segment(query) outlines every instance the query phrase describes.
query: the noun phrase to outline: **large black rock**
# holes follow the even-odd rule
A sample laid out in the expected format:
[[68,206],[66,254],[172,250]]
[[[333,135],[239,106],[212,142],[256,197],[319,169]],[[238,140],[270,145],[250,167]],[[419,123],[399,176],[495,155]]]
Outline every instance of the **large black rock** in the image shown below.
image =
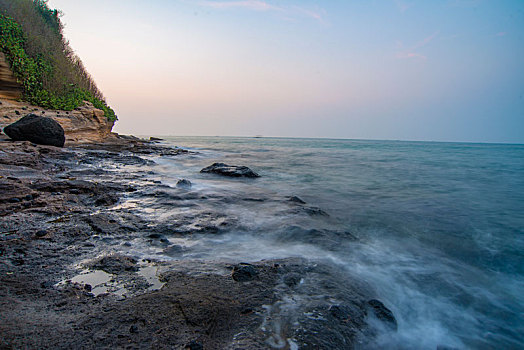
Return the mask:
[[255,178],[260,176],[246,166],[235,166],[229,165],[222,163],[215,163],[201,170],[200,172],[205,173],[213,173],[225,176],[234,177],[244,177]]
[[16,141],[30,141],[37,144],[46,145],[50,145],[59,147],[63,147],[65,142],[65,137],[64,130],[60,124],[54,120],[48,117],[44,117],[33,114],[29,114],[4,128],[4,133],[12,139]]

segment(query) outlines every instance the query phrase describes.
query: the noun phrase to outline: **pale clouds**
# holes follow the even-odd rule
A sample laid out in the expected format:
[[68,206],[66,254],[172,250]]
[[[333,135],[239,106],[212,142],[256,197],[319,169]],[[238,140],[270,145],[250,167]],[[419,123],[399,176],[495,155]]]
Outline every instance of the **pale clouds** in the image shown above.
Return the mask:
[[410,47],[404,48],[402,42],[397,42],[397,46],[399,50],[396,54],[397,59],[419,59],[426,60],[427,56],[419,52],[419,50],[427,45],[431,42],[441,33],[437,31],[430,35],[424,38],[420,41]]
[[199,3],[202,7],[203,6],[222,9],[233,8],[243,8],[251,10],[260,11],[283,11],[283,8],[275,6],[263,1],[253,0],[247,0],[245,1],[203,1]]
[[398,52],[396,56],[396,57],[400,59],[404,59],[417,58],[425,60],[427,59],[427,56],[414,52]]
[[255,0],[245,0],[243,1],[203,1],[199,2],[200,6],[218,9],[228,9],[239,8],[254,11],[279,13],[285,19],[307,18],[315,20],[322,23],[325,23],[326,11],[320,8],[308,8],[294,5],[284,6],[285,5],[277,6],[265,1]]

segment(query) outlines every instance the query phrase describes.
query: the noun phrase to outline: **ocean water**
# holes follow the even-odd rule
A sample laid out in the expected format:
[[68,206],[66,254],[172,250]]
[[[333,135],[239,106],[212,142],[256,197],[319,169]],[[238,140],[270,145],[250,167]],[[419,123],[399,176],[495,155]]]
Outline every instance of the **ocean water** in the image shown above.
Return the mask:
[[[179,178],[189,179],[193,184],[192,190],[210,198],[202,203],[155,211],[159,220],[175,212],[186,213],[193,211],[199,215],[215,214],[215,221],[223,220],[224,232],[218,235],[201,234],[177,243],[189,248],[183,253],[170,258],[240,261],[293,257],[322,260],[338,266],[372,286],[385,305],[392,310],[398,321],[398,332],[386,334],[367,347],[394,349],[435,349],[439,346],[461,349],[524,349],[524,145],[377,141],[310,139],[198,137],[169,137],[165,143],[199,152],[174,158],[157,158],[155,172],[163,183],[174,186]],[[199,170],[214,162],[248,166],[262,176],[257,179],[233,179],[207,174],[199,174]],[[295,195],[307,203],[304,211],[291,210],[285,199]]]

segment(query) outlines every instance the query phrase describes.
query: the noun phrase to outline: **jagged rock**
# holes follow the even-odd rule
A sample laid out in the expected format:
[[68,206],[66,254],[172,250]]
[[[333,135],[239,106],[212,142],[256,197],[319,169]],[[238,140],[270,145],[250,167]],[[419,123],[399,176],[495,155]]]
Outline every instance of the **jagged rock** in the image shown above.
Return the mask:
[[12,139],[16,141],[29,141],[37,144],[63,147],[65,142],[65,137],[64,130],[60,124],[54,120],[50,118],[38,116],[34,114],[28,114],[19,120],[12,124],[11,124],[4,128],[4,133]]
[[202,173],[213,173],[225,176],[234,177],[243,177],[254,178],[259,177],[259,175],[246,166],[237,166],[229,165],[222,163],[215,163],[205,168],[200,171]]

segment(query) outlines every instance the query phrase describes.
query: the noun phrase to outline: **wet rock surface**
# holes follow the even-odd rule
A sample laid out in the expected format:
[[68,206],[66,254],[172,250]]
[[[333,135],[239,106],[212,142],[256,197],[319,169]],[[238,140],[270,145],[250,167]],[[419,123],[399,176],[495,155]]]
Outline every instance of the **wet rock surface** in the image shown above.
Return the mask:
[[[166,185],[151,178],[155,157],[173,157],[188,153],[131,139],[124,145],[118,143],[62,148],[35,145],[30,142],[0,142],[0,307],[2,318],[0,325],[0,348],[41,348],[68,349],[72,348],[235,349],[297,348],[304,349],[350,349],[373,338],[377,331],[367,325],[370,317],[388,325],[397,325],[394,316],[366,285],[348,277],[347,273],[326,262],[293,258],[242,263],[229,263],[202,256],[193,247],[179,243],[182,237],[217,237],[233,230],[247,230],[238,218],[225,211],[210,210],[206,203],[215,203],[219,209],[227,202],[241,203],[256,212],[256,206],[284,203],[285,210],[307,206],[304,202],[283,197],[272,199],[260,196],[232,198],[216,194],[202,194],[192,189]],[[337,244],[326,237],[349,237],[350,233],[289,227],[281,237],[283,243],[297,235],[303,235],[312,242],[323,239],[324,244]],[[135,254],[140,249],[149,253],[148,258]]]
[[201,173],[211,173],[225,176],[230,177],[241,177],[254,178],[259,177],[259,175],[246,166],[239,166],[229,165],[222,163],[213,163],[213,164],[201,170]]
[[372,310],[374,314],[379,320],[383,322],[389,327],[395,330],[397,329],[397,323],[395,318],[393,314],[381,301],[374,299],[368,301],[368,305],[371,306]]
[[108,273],[118,274],[124,271],[138,271],[137,260],[127,256],[117,255],[112,255],[110,256],[106,256],[99,259],[90,264],[90,268],[104,271]]

